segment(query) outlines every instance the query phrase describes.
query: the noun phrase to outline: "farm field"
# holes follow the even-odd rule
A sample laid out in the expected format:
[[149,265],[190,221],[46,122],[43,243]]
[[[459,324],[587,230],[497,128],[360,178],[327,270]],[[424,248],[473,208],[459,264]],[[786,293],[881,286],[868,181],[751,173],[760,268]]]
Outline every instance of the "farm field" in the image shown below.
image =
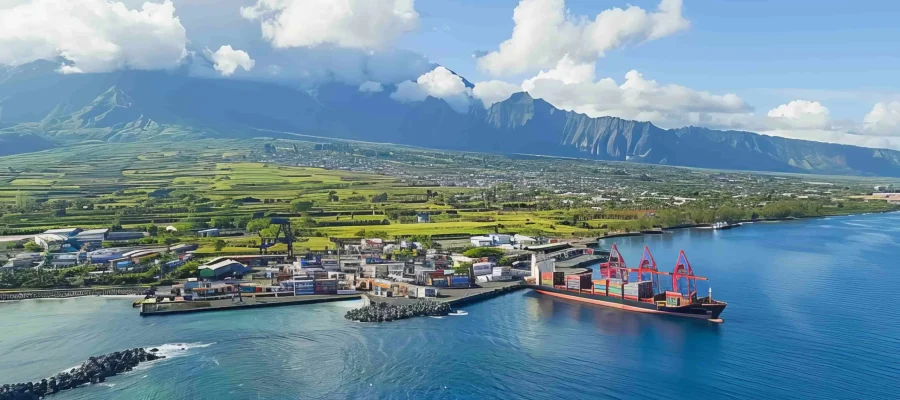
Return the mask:
[[[897,206],[857,197],[878,181],[870,178],[822,177],[736,173],[632,164],[569,160],[525,159],[367,144],[332,148],[319,143],[263,139],[251,140],[208,139],[183,143],[173,142],[93,144],[0,158],[0,230],[5,235],[31,234],[58,227],[109,228],[154,232],[141,244],[198,241],[203,255],[242,254],[257,252],[260,237],[274,234],[263,225],[247,230],[250,220],[277,217],[290,218],[295,231],[297,249],[322,250],[335,247],[333,239],[368,237],[461,236],[498,232],[550,237],[594,237],[608,233],[687,223],[705,223],[721,220],[817,215],[890,210]],[[195,231],[210,228],[224,230],[221,238],[196,238]]]

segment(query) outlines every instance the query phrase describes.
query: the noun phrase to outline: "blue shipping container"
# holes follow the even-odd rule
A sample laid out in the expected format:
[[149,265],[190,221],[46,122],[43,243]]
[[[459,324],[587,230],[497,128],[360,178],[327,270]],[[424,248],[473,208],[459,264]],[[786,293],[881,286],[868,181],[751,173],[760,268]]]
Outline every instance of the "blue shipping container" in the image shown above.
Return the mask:
[[452,286],[455,287],[465,287],[469,285],[469,281],[468,277],[453,277],[452,280]]
[[295,295],[307,295],[314,294],[315,290],[314,281],[310,280],[306,281],[295,281]]

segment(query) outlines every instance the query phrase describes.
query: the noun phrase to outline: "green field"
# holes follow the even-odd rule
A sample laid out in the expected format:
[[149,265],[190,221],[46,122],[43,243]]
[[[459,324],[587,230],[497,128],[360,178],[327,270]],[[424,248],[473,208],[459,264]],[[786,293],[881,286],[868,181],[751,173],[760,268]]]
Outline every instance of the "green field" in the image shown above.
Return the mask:
[[[819,215],[895,209],[884,202],[852,199],[875,181],[869,178],[786,176],[759,175],[619,163],[582,162],[570,160],[521,160],[492,156],[402,148],[332,152],[315,151],[311,142],[292,142],[301,150],[274,154],[261,152],[265,139],[251,140],[201,140],[188,142],[93,144],[0,158],[0,228],[5,234],[30,233],[66,226],[139,228],[175,226],[179,232],[165,235],[181,241],[200,241],[202,254],[252,253],[256,250],[258,234],[221,238],[226,242],[216,251],[213,239],[194,240],[192,231],[209,227],[241,230],[250,217],[289,216],[299,236],[296,248],[319,250],[335,246],[330,239],[376,235],[398,236],[468,235],[501,232],[558,237],[584,237],[682,223],[703,223],[717,220]],[[313,158],[323,164],[338,161],[337,166],[371,162],[371,169],[396,171],[396,176],[365,172],[286,165]],[[569,187],[552,191],[541,187],[517,187],[518,181]],[[673,205],[674,196],[694,197],[688,205]],[[473,177],[450,186],[428,182]],[[416,213],[430,213],[431,223],[416,223]],[[814,197],[779,194],[788,191],[800,194],[823,193]],[[596,196],[606,197],[602,203],[591,202]],[[829,191],[815,191],[826,183]],[[837,183],[806,182],[815,179]],[[505,178],[518,173],[523,178]]]

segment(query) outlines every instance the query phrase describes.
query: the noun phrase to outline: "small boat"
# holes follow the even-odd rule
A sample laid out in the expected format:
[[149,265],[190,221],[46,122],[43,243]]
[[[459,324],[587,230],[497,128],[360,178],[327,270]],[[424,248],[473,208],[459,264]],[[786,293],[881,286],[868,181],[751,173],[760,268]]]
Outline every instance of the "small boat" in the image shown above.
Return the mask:
[[[657,270],[655,260],[646,245],[638,268],[628,268],[614,243],[608,262],[602,263],[599,271],[603,279],[596,280],[592,278],[590,273],[564,277],[562,272],[539,272],[540,280],[526,286],[542,294],[560,298],[629,311],[704,319],[713,322],[722,322],[721,315],[728,303],[712,299],[712,291],[710,287],[708,296],[698,297],[697,281],[708,281],[706,277],[695,276],[683,249],[679,254],[674,271],[670,273]],[[660,285],[660,275],[671,276],[671,288],[663,289]],[[634,273],[638,276],[634,280],[628,276]]]
[[698,228],[701,229],[724,230],[742,226],[742,223],[717,222],[706,226],[702,226]]
[[468,312],[467,312],[463,310],[457,310],[448,314],[448,315],[453,316],[463,316],[468,315]]

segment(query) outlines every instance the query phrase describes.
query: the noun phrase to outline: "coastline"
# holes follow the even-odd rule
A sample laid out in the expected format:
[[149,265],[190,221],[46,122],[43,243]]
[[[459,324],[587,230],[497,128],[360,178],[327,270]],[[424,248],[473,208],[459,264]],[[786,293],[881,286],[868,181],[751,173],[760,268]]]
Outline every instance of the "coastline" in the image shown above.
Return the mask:
[[[888,211],[876,211],[860,213],[840,214],[828,214],[816,216],[793,217],[781,218],[764,218],[739,220],[738,223],[777,223],[782,222],[830,218],[837,217],[847,217],[862,216],[874,214],[879,214],[900,213],[900,210],[890,210]],[[635,232],[627,232],[601,236],[596,238],[596,240],[611,239],[622,237],[630,237],[656,235],[659,233],[649,233],[637,231]],[[663,231],[670,231],[708,227],[712,224],[681,224],[672,226],[659,228]]]

